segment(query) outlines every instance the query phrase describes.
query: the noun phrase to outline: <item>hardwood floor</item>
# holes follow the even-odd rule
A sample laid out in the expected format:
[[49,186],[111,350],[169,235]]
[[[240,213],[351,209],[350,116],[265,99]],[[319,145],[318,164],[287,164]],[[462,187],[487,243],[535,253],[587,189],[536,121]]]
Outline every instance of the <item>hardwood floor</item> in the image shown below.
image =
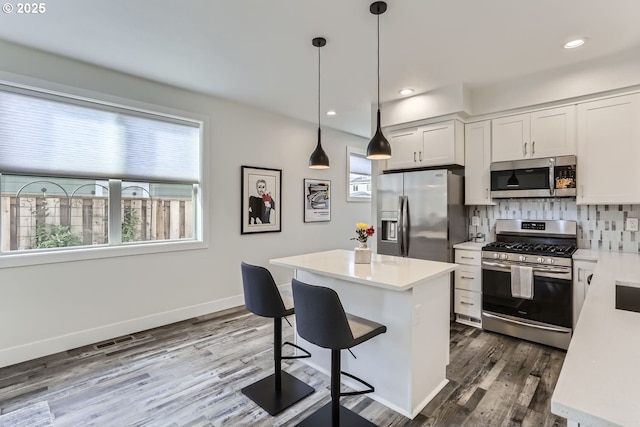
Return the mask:
[[[283,369],[314,387],[317,391],[303,401],[275,417],[270,416],[242,394],[240,389],[272,372],[273,321],[236,309],[151,330],[92,346],[87,346],[0,369],[0,415],[45,401],[50,408],[54,427],[130,427],[153,426],[181,427],[230,426],[292,426],[329,401],[329,378],[297,360],[283,361]],[[452,323],[451,328],[451,362],[446,373],[450,382],[414,420],[409,420],[365,396],[344,397],[341,403],[380,426],[396,427],[441,426],[566,426],[565,420],[550,413],[550,398],[564,358],[563,351]],[[284,323],[283,336],[290,341],[294,330]]]

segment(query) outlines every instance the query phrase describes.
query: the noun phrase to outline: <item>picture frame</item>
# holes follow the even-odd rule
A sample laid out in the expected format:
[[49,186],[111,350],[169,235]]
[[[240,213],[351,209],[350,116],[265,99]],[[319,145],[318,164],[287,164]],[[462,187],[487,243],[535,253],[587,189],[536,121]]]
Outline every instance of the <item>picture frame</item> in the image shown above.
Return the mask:
[[241,166],[241,234],[248,234],[281,231],[282,181],[282,170],[278,169],[247,166]]
[[312,179],[304,178],[304,222],[322,222],[331,220],[331,199],[330,195],[331,191],[331,180],[326,180]]

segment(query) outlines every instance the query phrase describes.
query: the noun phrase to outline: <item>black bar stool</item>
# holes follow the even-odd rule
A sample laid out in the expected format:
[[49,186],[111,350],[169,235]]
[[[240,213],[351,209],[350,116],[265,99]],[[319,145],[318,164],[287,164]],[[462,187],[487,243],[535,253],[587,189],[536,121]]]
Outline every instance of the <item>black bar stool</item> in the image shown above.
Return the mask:
[[[341,363],[340,354],[342,349],[349,349],[378,335],[386,332],[386,326],[369,320],[346,313],[336,292],[330,288],[308,285],[293,278],[292,283],[294,302],[297,308],[296,313],[296,326],[299,335],[306,340],[320,347],[331,349],[331,402],[321,408],[297,425],[304,427],[371,427],[376,425],[339,404],[340,396],[348,396],[374,392],[374,387],[359,378],[341,371]],[[340,377],[342,373],[366,386],[368,390],[340,393]]]
[[[282,318],[293,314],[294,310],[292,298],[281,295],[269,270],[263,267],[250,265],[242,262],[241,267],[242,272],[245,303],[247,310],[259,316],[274,318],[274,373],[242,389],[243,393],[271,415],[279,413],[315,391],[312,387],[282,370],[280,362],[284,359],[293,359],[311,357],[307,351],[289,342],[282,343]],[[304,352],[306,355],[282,357],[282,349],[283,345],[290,345]]]

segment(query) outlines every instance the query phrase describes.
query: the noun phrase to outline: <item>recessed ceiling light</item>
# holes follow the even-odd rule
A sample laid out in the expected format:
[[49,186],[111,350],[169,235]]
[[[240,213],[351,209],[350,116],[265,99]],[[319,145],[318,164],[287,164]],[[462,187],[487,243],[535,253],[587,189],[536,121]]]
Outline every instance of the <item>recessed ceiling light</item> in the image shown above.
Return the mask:
[[328,110],[326,114],[329,116],[335,116],[337,114],[336,111],[332,110]]
[[402,95],[411,95],[414,91],[414,90],[410,88],[406,88],[401,90],[398,92]]
[[571,49],[576,48],[583,45],[585,42],[585,40],[583,39],[575,39],[564,44],[564,48],[567,49]]

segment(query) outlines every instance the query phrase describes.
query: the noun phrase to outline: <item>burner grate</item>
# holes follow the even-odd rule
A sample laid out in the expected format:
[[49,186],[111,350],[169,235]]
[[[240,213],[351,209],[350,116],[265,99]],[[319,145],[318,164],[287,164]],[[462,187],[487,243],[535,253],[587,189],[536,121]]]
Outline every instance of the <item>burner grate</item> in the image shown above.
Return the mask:
[[539,255],[549,255],[565,257],[571,257],[577,249],[575,245],[567,245],[547,244],[523,242],[504,242],[499,241],[490,243],[483,247],[483,250],[490,250],[502,252],[512,252]]

